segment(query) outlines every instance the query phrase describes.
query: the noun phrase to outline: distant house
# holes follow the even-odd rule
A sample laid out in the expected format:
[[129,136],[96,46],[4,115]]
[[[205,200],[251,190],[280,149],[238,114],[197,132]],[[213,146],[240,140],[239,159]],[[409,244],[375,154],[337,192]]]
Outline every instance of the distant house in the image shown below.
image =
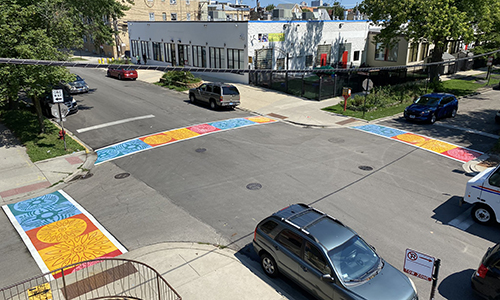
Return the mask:
[[301,7],[297,4],[279,4],[273,11],[273,20],[295,20],[302,19],[302,11]]

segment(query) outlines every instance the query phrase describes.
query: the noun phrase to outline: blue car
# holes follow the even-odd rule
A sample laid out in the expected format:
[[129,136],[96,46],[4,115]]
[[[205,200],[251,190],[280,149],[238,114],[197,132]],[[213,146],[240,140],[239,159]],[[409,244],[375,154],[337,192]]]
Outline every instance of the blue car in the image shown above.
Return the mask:
[[432,124],[437,120],[447,117],[455,117],[458,109],[458,100],[454,95],[445,93],[432,93],[421,96],[417,99],[409,106],[404,111],[404,117],[409,121],[415,121],[428,122]]

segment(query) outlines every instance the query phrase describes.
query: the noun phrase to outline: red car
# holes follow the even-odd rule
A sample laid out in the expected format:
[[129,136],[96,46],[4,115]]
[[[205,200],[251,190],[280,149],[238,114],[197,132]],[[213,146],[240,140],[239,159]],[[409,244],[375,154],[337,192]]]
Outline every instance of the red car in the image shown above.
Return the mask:
[[107,76],[110,77],[114,77],[120,79],[120,80],[125,79],[130,79],[135,80],[138,78],[138,74],[136,70],[132,68],[114,67],[112,67],[107,70]]

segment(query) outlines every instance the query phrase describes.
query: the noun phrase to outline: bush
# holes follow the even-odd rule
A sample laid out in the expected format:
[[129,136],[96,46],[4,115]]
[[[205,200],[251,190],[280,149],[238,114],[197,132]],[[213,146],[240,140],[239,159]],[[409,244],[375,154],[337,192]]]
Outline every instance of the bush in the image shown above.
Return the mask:
[[410,85],[388,86],[382,86],[376,87],[367,95],[365,101],[365,95],[356,95],[348,100],[347,109],[354,111],[372,111],[377,109],[390,107],[404,103],[412,102],[414,98],[422,94],[425,89],[424,84],[414,84]]
[[191,72],[187,71],[168,71],[162,76],[164,84],[165,85],[176,85],[177,82],[188,83],[192,83],[199,82],[202,80],[201,79],[194,76]]

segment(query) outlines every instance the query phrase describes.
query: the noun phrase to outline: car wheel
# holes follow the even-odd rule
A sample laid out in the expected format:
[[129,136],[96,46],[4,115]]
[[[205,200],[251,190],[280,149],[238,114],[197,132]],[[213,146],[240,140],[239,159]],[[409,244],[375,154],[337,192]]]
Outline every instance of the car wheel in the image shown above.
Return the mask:
[[110,77],[111,77],[111,75],[109,71],[107,71],[107,76]]
[[137,78],[133,78],[132,80],[137,80]]
[[454,118],[456,116],[457,110],[458,109],[453,109],[450,115],[451,118]]
[[264,272],[270,277],[276,277],[278,274],[277,264],[271,255],[267,253],[263,253],[261,256],[261,265],[263,269]]
[[119,81],[120,80],[122,80],[122,75],[120,73],[118,76]]
[[485,205],[480,204],[476,204],[472,209],[471,213],[472,219],[478,223],[486,225],[489,224],[493,223],[495,221],[495,217],[494,213],[491,208]]
[[189,95],[190,103],[195,104],[196,100],[196,98],[194,94],[191,94]]
[[434,124],[436,122],[436,118],[437,119],[435,114],[432,114],[432,115],[429,121],[431,123],[429,124]]
[[217,108],[217,104],[216,106],[215,100],[210,100],[210,107],[212,110],[216,110]]

